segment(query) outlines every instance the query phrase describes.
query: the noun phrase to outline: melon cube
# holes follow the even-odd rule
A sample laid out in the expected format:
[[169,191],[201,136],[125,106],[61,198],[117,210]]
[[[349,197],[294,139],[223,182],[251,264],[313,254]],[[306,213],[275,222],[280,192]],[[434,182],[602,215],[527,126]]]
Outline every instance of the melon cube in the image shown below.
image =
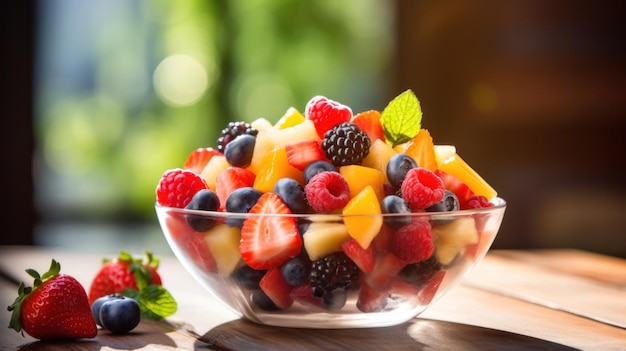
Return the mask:
[[385,195],[384,188],[385,177],[384,173],[376,169],[358,165],[348,165],[340,167],[339,171],[349,185],[350,193],[350,198],[353,198],[367,186],[371,186],[376,194],[378,201],[382,201]]
[[466,246],[477,243],[479,239],[479,235],[475,223],[474,218],[470,217],[461,217],[450,223],[437,225],[433,225],[431,232],[435,241],[436,253],[439,261],[443,264],[449,264],[459,254],[464,252]]
[[370,147],[368,155],[364,158],[361,165],[367,167],[376,169],[382,172],[385,177],[385,182],[389,183],[388,179],[386,175],[386,167],[389,159],[397,153],[392,147],[385,142],[379,139],[375,140]]
[[217,155],[212,157],[205,167],[201,173],[201,175],[205,180],[209,188],[214,191],[216,190],[216,183],[217,175],[227,168],[231,166],[223,155]]
[[344,223],[350,236],[356,240],[362,248],[367,249],[370,245],[372,241],[380,231],[383,224],[383,219],[381,215],[381,210],[379,201],[373,187],[368,185],[365,188],[349,201],[342,211]]
[[349,238],[348,232],[346,227],[343,223],[337,222],[312,222],[309,226],[305,233],[303,235],[303,245],[309,257],[312,261],[321,258],[331,253],[341,251],[341,244]]
[[205,240],[210,251],[215,261],[219,275],[226,276],[231,274],[239,264],[241,260],[241,254],[239,250],[240,240],[241,237],[239,228],[233,227],[223,224],[218,224],[205,233]]

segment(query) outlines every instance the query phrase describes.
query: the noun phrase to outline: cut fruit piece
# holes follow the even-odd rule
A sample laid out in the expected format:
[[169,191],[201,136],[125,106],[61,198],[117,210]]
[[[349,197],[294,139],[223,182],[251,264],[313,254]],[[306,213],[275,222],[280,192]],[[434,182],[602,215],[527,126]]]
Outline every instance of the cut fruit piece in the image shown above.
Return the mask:
[[479,235],[473,217],[461,217],[450,223],[439,225],[434,225],[431,230],[432,236],[435,241],[436,253],[439,262],[445,265],[453,261],[456,256],[464,252],[466,246],[477,243],[479,239]]
[[303,241],[304,247],[311,261],[314,261],[331,253],[341,251],[341,244],[349,238],[348,231],[343,223],[331,222],[312,222],[302,237]]
[[389,184],[386,174],[386,169],[389,159],[397,153],[392,147],[385,142],[381,140],[376,140],[371,143],[368,155],[363,159],[362,166],[376,169],[382,172],[385,176],[385,182]]
[[256,175],[253,186],[256,189],[264,193],[273,191],[275,185],[277,181],[283,178],[290,178],[295,179],[299,184],[304,184],[304,179],[303,172],[290,165],[285,147],[278,147],[273,149],[265,155]]
[[239,250],[240,238],[240,230],[237,228],[228,226],[224,224],[218,224],[206,233],[204,239],[214,259],[219,274],[223,276],[229,276],[235,269],[241,260],[241,255]]
[[279,129],[285,129],[296,125],[304,122],[305,118],[303,114],[300,111],[293,107],[290,107],[274,126],[274,128]]
[[475,195],[483,196],[490,200],[494,198],[498,193],[473,169],[456,152],[452,153],[450,146],[436,146],[435,151],[437,156],[438,168],[442,171],[447,173],[455,177],[469,187]]
[[258,131],[262,131],[270,129],[273,127],[271,123],[267,119],[263,118],[259,118],[250,123],[250,126]]
[[279,266],[268,270],[258,284],[263,291],[278,308],[285,309],[290,308],[294,301],[290,294],[293,288],[284,279]]
[[216,190],[217,175],[227,168],[231,166],[223,155],[218,155],[212,157],[202,171],[201,175],[205,180],[208,186],[208,188],[214,191]]
[[358,242],[355,239],[351,238],[342,243],[341,247],[343,251],[359,268],[362,272],[367,273],[372,273],[374,266],[374,251],[372,245],[366,249],[362,248]]
[[367,249],[382,227],[383,221],[381,214],[380,204],[375,191],[372,187],[368,185],[346,204],[342,211],[344,223],[350,236],[356,240],[362,248]]
[[380,140],[385,141],[384,131],[380,120],[381,116],[380,112],[376,110],[368,110],[360,113],[352,117],[351,122],[357,125],[360,129],[366,133],[372,142],[376,140]]
[[419,167],[427,168],[432,171],[436,171],[438,169],[438,165],[433,140],[428,130],[422,128],[419,133],[410,141],[404,144],[399,145],[394,148],[397,151],[405,153],[415,160]]
[[384,185],[385,177],[384,173],[378,170],[359,165],[348,165],[340,167],[339,171],[349,185],[350,193],[350,198],[353,198],[367,186],[371,186],[375,192],[379,202],[385,197]]

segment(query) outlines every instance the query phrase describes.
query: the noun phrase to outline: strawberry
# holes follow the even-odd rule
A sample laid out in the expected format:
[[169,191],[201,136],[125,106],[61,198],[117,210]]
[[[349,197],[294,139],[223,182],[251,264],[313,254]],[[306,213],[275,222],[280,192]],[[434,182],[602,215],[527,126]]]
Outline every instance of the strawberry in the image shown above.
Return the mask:
[[298,286],[292,287],[290,294],[291,298],[300,303],[309,305],[318,306],[322,303],[323,299],[313,295],[313,290],[310,282]]
[[216,192],[222,206],[226,204],[227,197],[236,189],[244,187],[252,187],[256,176],[250,171],[244,168],[230,166],[218,174],[216,180]]
[[91,305],[97,298],[115,293],[121,293],[128,288],[138,290],[138,283],[162,285],[162,282],[157,270],[159,262],[150,252],[146,252],[146,260],[136,259],[129,253],[125,251],[121,251],[118,258],[110,259],[104,259],[104,263],[94,278],[89,291],[89,300]]
[[156,191],[157,203],[163,206],[183,208],[189,203],[196,192],[203,189],[208,189],[208,186],[205,180],[199,175],[193,171],[180,169],[171,169],[164,172],[164,173],[159,181]]
[[380,123],[381,116],[380,112],[375,110],[368,110],[370,111],[365,111],[358,114],[353,117],[350,122],[356,124],[359,128],[367,134],[370,139],[372,143],[378,139],[385,141],[385,138],[383,128],[381,122]]
[[452,175],[447,173],[440,170],[437,170],[435,173],[441,178],[443,182],[446,189],[453,192],[457,196],[459,203],[460,209],[465,209],[469,208],[468,203],[474,194],[469,188],[469,187],[460,180]]
[[171,315],[177,310],[177,305],[173,297],[162,285],[161,278],[157,271],[159,261],[147,250],[145,260],[134,258],[130,253],[122,250],[117,258],[111,259],[106,259],[92,281],[88,297],[91,305],[100,297],[116,293],[138,300],[143,316],[152,319],[161,319]]
[[326,155],[321,146],[320,141],[316,140],[305,140],[285,145],[288,162],[290,165],[302,171],[312,162],[322,160],[328,161]]
[[352,110],[347,106],[320,95],[314,97],[306,104],[305,113],[305,117],[313,122],[317,133],[320,138],[323,138],[325,133],[336,125],[345,122],[349,122],[352,117]]
[[279,267],[275,267],[270,269],[269,269],[259,282],[259,286],[278,308],[285,309],[290,308],[294,301],[290,294],[292,286],[287,283],[284,278]]
[[12,314],[9,327],[19,332],[23,330],[29,335],[37,339],[47,340],[54,339],[67,339],[94,338],[97,334],[96,322],[92,314],[87,295],[82,285],[72,276],[60,273],[60,264],[53,259],[49,271],[40,276],[38,272],[31,269],[25,271],[35,279],[32,287],[26,287],[23,282],[19,286],[19,294],[14,303],[8,309]]
[[388,295],[387,291],[378,291],[374,289],[364,282],[361,282],[360,287],[358,298],[356,303],[356,307],[362,312],[377,312],[382,310],[383,306],[383,301]]
[[[295,218],[288,216],[291,212],[279,196],[271,192],[263,194],[249,212],[249,216],[245,219],[241,232],[240,251],[245,262],[253,269],[261,270],[276,267],[299,254],[301,250],[302,241],[297,228]],[[257,214],[265,214],[258,217]]]
[[344,252],[359,268],[362,272],[367,273],[371,273],[374,267],[374,248],[370,245],[367,249],[363,249],[359,243],[353,238],[350,238],[342,243],[341,247]]
[[205,148],[198,148],[192,151],[188,156],[183,165],[183,169],[190,170],[198,174],[201,174],[205,167],[213,156],[218,155],[223,155],[219,151],[211,147],[207,147]]
[[426,305],[430,304],[435,296],[442,282],[445,277],[447,271],[442,270],[434,274],[428,282],[419,292],[417,296],[421,304]]
[[405,265],[397,256],[390,252],[382,252],[375,258],[374,267],[371,273],[365,275],[365,283],[378,292],[387,290],[390,286],[394,277],[395,277]]

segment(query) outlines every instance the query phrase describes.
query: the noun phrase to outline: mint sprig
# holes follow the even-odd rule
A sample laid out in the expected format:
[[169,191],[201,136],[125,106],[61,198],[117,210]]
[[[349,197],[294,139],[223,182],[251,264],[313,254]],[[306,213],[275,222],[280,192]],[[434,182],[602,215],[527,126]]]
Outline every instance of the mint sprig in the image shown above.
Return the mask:
[[388,103],[381,115],[381,122],[387,143],[394,147],[412,140],[418,133],[421,127],[422,113],[419,101],[411,89],[405,91]]

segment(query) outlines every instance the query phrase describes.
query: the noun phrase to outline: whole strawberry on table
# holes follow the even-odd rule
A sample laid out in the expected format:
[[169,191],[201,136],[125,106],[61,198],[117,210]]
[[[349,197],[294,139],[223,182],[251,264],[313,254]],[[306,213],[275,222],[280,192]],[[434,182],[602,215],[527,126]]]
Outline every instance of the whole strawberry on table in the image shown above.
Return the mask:
[[9,327],[19,332],[25,332],[34,338],[43,340],[93,338],[97,335],[97,327],[91,311],[86,291],[80,283],[72,276],[60,273],[61,265],[53,259],[48,271],[42,275],[31,268],[25,271],[34,278],[33,287],[27,286],[22,282],[18,289],[18,296],[12,305],[8,306],[8,310],[12,312]]

